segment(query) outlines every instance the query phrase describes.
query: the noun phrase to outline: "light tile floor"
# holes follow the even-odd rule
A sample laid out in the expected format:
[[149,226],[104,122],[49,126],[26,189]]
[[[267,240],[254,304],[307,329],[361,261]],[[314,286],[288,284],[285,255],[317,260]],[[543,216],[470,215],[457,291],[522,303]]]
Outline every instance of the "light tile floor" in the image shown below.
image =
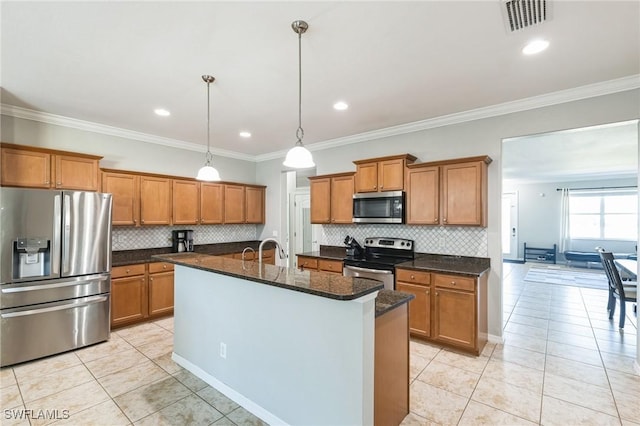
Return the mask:
[[416,341],[411,342],[410,412],[402,425],[467,425],[472,424],[503,425],[640,425],[640,377],[634,370],[637,336],[637,322],[631,302],[627,304],[627,317],[623,334],[618,331],[618,306],[613,320],[609,321],[606,309],[608,291],[523,281],[530,264],[505,263],[503,267],[504,279],[504,344],[488,344],[479,358]]
[[[617,313],[613,321],[609,321],[606,312],[607,291],[529,282],[523,280],[529,265],[504,263],[504,345],[488,344],[479,358],[415,340],[410,343],[410,412],[402,425],[532,424],[557,425],[640,425],[640,379],[633,367],[636,350],[636,318],[630,303],[627,308],[627,319],[624,334],[617,330]],[[41,425],[53,423],[63,425],[261,425],[265,423],[171,361],[173,318],[165,319],[114,331],[109,342],[0,370],[1,425]],[[12,414],[28,413],[34,416],[45,412],[49,414],[62,420],[14,419]]]

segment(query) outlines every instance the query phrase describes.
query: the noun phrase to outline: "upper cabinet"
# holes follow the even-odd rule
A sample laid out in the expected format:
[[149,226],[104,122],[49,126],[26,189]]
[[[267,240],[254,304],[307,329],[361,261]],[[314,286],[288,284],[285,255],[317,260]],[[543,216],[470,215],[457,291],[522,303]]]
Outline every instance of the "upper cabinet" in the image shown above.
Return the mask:
[[9,144],[2,144],[1,153],[1,174],[0,183],[5,186],[79,190],[92,191],[97,191],[99,187],[99,156],[88,155]]
[[246,223],[260,224],[265,222],[264,211],[265,213],[265,188],[260,186],[251,186],[247,185],[245,189],[245,199],[246,213],[245,217]]
[[157,225],[179,225],[245,223],[265,223],[265,186],[215,182],[201,182],[186,178],[181,179],[168,176],[144,174],[103,169],[102,176],[102,192],[113,193],[113,209],[112,224],[126,226]]
[[433,224],[463,226],[487,226],[487,167],[492,160],[487,156],[482,156],[429,163],[413,164],[408,166],[407,179],[407,224]]
[[413,163],[417,158],[409,154],[384,157],[364,160],[354,161],[356,165],[355,184],[355,193],[390,191],[404,190],[405,176],[405,170],[407,165]]
[[140,210],[139,206],[140,200],[140,176],[133,174],[129,174],[114,172],[102,172],[102,183],[101,192],[112,193],[112,224],[126,226],[138,226],[140,218]]
[[354,172],[329,175],[310,177],[311,223],[320,224],[351,224],[353,211]]

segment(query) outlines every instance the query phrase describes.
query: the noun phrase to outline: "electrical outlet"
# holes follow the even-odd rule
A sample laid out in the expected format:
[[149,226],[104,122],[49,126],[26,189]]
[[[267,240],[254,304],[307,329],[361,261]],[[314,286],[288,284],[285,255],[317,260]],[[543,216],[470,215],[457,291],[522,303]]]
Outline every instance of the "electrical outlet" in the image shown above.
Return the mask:
[[220,345],[220,357],[224,359],[226,359],[226,352],[227,348],[225,343],[221,342]]

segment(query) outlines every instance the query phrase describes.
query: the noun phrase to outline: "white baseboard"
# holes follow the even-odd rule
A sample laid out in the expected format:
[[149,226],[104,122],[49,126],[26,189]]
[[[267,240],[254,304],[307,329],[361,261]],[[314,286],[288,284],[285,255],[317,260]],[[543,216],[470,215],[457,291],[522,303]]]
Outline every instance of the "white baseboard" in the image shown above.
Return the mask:
[[228,386],[203,370],[177,354],[173,351],[172,358],[177,364],[186,369],[199,378],[251,413],[270,425],[289,425],[269,411],[265,409]]
[[488,334],[487,338],[489,343],[498,344],[503,344],[504,342],[504,340],[502,336],[492,335],[493,334]]

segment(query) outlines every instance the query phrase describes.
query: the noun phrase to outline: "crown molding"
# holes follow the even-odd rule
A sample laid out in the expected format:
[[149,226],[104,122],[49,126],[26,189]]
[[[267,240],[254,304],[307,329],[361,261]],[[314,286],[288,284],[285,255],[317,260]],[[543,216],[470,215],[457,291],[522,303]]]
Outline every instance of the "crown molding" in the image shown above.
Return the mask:
[[[514,101],[443,116],[422,120],[345,137],[304,145],[311,151],[317,151],[367,141],[420,131],[504,115],[595,97],[636,89],[640,88],[640,73],[628,77],[587,85]],[[287,150],[257,156],[255,161],[259,162],[285,157]]]
[[[202,145],[190,142],[157,136],[145,133],[120,128],[87,121],[62,116],[33,110],[1,103],[1,114],[18,118],[41,122],[54,125],[102,134],[175,148],[205,153],[207,148]],[[243,160],[248,161],[255,161],[255,157],[250,155],[242,154],[237,152],[212,148],[210,150],[214,155]]]
[[[574,101],[616,93],[640,88],[640,73],[618,79],[601,82],[514,101],[399,125],[348,136],[305,145],[311,151],[316,151],[425,130],[494,117]],[[206,152],[205,147],[198,144],[90,122],[5,104],[1,104],[1,113],[4,115],[82,130],[197,152]],[[248,161],[259,162],[283,158],[288,150],[283,150],[255,156],[215,148],[210,151],[215,155]]]

